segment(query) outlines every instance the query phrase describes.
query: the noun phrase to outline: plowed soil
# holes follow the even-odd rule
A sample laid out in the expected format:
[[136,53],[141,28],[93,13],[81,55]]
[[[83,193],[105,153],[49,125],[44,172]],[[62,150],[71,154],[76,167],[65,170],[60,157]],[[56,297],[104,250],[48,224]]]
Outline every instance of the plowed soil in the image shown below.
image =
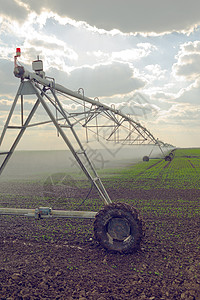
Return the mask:
[[[0,216],[0,299],[12,300],[10,299],[59,299],[68,300],[77,299],[82,300],[89,299],[93,300],[154,299],[167,299],[200,300],[200,237],[199,232],[200,225],[199,214],[188,214],[199,209],[200,190],[172,190],[158,189],[142,190],[138,189],[132,190],[124,183],[120,185],[118,181],[116,189],[114,182],[112,187],[108,187],[108,192],[113,201],[124,201],[132,204],[140,210],[146,225],[146,234],[141,243],[141,249],[135,253],[127,254],[112,253],[108,252],[95,241],[93,235],[93,220],[61,219],[43,219],[39,220],[17,216]],[[44,195],[44,186],[36,183],[1,183],[1,207],[22,207],[33,208],[46,205],[41,200]],[[98,198],[95,193],[90,193],[89,197],[79,208],[84,210],[84,206],[94,211],[92,200]],[[58,196],[54,200],[54,209],[66,209],[66,200]],[[86,196],[89,190],[79,189],[77,194],[81,193],[82,199]],[[54,196],[60,193],[59,187],[54,186]],[[162,201],[169,210],[162,211]],[[100,208],[100,201],[96,199],[96,206]],[[160,205],[158,210],[156,206],[157,199]],[[184,213],[177,213],[183,208]],[[71,201],[69,196],[68,202],[69,206]],[[155,204],[150,204],[153,198]],[[151,208],[155,205],[155,209]]]

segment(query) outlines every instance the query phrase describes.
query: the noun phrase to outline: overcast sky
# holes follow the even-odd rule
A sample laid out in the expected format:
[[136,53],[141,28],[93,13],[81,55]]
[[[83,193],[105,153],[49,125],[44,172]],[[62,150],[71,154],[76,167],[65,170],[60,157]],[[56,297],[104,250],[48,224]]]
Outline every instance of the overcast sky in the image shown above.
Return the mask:
[[[31,62],[39,56],[44,62],[45,71],[47,76],[55,77],[56,81],[72,90],[78,90],[81,86],[88,97],[98,97],[102,103],[112,104],[128,113],[130,108],[139,105],[147,106],[151,109],[137,117],[158,139],[179,147],[187,147],[200,146],[200,54],[200,0],[194,0],[189,1],[175,0],[162,1],[158,0],[126,0],[122,1],[110,0],[78,0],[0,0],[0,126],[1,130],[20,82],[13,74],[13,59],[16,47],[20,47],[22,51],[20,61],[31,71]],[[20,143],[19,149],[46,149],[51,137],[51,132],[46,130],[33,137],[33,130],[26,139]]]

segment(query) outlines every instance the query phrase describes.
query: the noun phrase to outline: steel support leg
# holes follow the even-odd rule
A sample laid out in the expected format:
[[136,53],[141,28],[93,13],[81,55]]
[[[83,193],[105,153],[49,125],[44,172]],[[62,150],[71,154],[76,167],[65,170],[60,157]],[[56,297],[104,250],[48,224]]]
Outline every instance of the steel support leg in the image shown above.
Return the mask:
[[[21,129],[17,137],[13,143],[1,166],[0,167],[0,176],[8,162],[17,146],[26,129],[32,118],[40,103],[40,100],[38,99],[32,109],[24,124],[24,125]],[[7,122],[7,126],[6,124],[4,135],[5,135],[5,133],[12,115],[10,112]],[[19,96],[19,94],[16,98],[16,102]],[[14,109],[12,106],[12,114]],[[16,103],[14,104],[16,105]]]
[[[90,167],[92,167],[95,175],[95,178],[93,178],[81,160],[70,141],[69,140],[66,135],[62,128],[59,125],[56,119],[51,111],[43,98],[39,93],[37,88],[32,82],[32,85],[38,98],[55,126],[59,133],[62,137],[65,142],[73,155],[81,168],[87,177],[90,181],[95,186],[104,202],[106,204],[112,203],[112,202],[103,185],[101,181],[96,172],[92,166],[91,161],[90,163]],[[79,145],[81,145],[81,150],[82,148],[84,152],[84,150],[79,139]],[[89,159],[87,156],[87,160],[89,161]],[[65,120],[68,121],[68,118]],[[75,137],[77,137],[76,135],[75,133]]]
[[[84,166],[83,164],[84,170],[82,167],[82,169],[91,182],[92,179],[93,184],[98,185],[103,193],[104,197],[106,199],[105,203],[107,204],[112,202],[100,179],[87,154],[84,148],[73,127],[68,117],[54,91],[52,90],[51,90],[54,97],[61,112],[63,116],[66,120],[76,141],[80,148],[87,162],[95,177],[95,183],[91,176],[88,176],[88,172]],[[76,157],[74,158],[77,158],[77,154],[75,151]],[[99,191],[99,188],[98,189]]]

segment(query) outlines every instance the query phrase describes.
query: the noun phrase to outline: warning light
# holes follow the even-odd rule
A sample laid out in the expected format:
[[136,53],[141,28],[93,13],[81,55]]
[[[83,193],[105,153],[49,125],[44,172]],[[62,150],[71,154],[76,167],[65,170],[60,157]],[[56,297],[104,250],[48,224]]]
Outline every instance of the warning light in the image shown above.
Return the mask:
[[20,48],[16,48],[16,57],[20,57],[21,55],[21,49]]

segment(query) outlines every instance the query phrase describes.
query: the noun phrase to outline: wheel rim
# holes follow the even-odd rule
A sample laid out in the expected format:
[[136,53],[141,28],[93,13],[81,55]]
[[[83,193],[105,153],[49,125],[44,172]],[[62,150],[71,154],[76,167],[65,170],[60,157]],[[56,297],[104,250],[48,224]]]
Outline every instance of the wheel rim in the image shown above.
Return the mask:
[[122,241],[126,239],[130,236],[131,230],[130,225],[127,219],[123,218],[115,217],[117,218],[114,218],[110,219],[107,225],[107,234],[114,240]]

